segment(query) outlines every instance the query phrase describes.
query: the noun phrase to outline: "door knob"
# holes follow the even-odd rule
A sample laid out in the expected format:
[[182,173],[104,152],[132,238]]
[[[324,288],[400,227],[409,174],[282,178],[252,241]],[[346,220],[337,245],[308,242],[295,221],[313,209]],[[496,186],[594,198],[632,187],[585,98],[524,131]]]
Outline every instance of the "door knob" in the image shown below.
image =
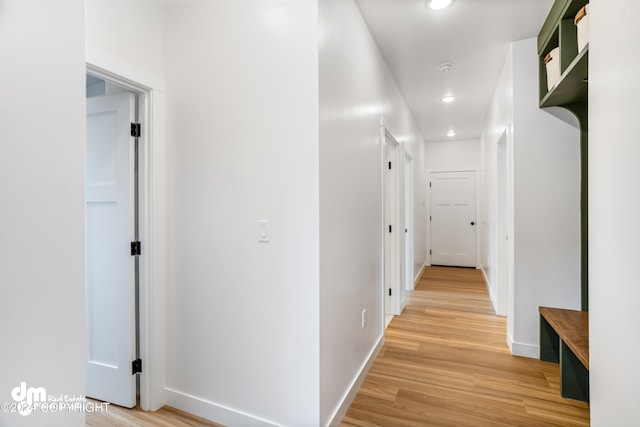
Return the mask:
[[475,222],[473,221],[470,223],[473,227],[475,224]]

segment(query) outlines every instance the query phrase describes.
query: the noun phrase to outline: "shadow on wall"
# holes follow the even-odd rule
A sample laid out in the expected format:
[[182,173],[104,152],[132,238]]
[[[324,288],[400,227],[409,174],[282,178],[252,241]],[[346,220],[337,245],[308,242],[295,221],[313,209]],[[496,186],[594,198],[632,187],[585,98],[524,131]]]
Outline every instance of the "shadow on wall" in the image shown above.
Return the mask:
[[573,127],[580,130],[580,125],[578,120],[576,116],[570,111],[564,108],[558,107],[548,107],[541,110],[559,119]]

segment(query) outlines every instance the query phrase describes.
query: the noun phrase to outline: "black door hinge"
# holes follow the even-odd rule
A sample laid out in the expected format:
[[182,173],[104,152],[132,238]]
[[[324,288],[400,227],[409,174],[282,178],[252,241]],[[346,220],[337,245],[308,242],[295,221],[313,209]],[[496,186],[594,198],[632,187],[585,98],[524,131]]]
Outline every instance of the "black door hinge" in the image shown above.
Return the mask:
[[431,181],[430,183],[429,181],[429,187],[433,186],[432,185]]
[[393,232],[392,231],[392,225],[389,225],[389,233]]
[[139,241],[133,241],[135,242],[131,242],[131,255],[134,256],[141,255],[141,242]]
[[140,358],[135,359],[137,360],[132,361],[132,375],[143,372],[142,371],[142,362]]
[[389,288],[389,296],[392,296],[392,290],[393,289]]
[[141,135],[141,127],[140,123],[131,123],[131,136],[134,137],[140,137]]
[[392,162],[388,162],[388,169],[391,170],[392,168]]
[[429,221],[432,221],[432,216],[430,216],[429,219]]

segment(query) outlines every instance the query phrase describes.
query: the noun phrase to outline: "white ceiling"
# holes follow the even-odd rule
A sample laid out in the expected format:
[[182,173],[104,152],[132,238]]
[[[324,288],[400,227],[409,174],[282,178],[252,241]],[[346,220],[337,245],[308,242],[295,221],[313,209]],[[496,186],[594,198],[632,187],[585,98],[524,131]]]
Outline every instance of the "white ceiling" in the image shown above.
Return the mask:
[[[536,37],[554,0],[456,0],[448,9],[433,11],[425,6],[425,0],[355,0],[427,142],[454,139],[479,139],[487,111],[506,57],[509,42]],[[454,63],[453,68],[448,73],[442,73],[437,66],[445,62]],[[452,104],[444,104],[440,99],[447,94],[454,94],[457,98]],[[447,132],[451,129],[455,130],[456,136],[452,138],[447,137]]]

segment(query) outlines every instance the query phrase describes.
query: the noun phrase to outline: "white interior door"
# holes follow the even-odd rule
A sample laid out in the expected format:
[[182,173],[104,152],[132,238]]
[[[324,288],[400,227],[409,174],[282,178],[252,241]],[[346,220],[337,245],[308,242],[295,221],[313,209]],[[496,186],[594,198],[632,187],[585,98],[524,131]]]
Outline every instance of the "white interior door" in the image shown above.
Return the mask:
[[476,267],[476,243],[475,172],[439,172],[431,174],[431,186],[430,190],[431,207],[431,264],[451,266]]
[[87,98],[86,137],[86,222],[87,342],[86,395],[97,399],[132,408],[136,403],[136,376],[132,374],[132,362],[135,358],[135,317],[134,258],[131,254],[131,243],[134,239],[133,144],[131,134],[131,124],[134,120],[134,96],[129,93]]

